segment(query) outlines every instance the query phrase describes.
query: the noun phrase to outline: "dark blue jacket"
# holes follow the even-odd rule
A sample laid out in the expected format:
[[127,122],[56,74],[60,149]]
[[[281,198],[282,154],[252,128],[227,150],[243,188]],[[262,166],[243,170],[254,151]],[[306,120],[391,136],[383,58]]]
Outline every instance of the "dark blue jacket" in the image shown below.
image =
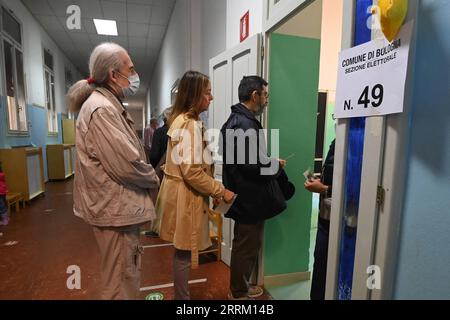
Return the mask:
[[321,182],[325,185],[327,185],[329,188],[327,192],[328,197],[332,197],[332,189],[333,179],[334,165],[335,143],[335,138],[330,145],[325,161],[322,168]]
[[150,162],[153,167],[156,168],[161,159],[165,154],[167,149],[168,137],[167,135],[168,131],[168,127],[165,123],[164,126],[159,128],[155,130],[153,137],[152,143],[152,147],[150,153]]
[[[245,224],[255,224],[274,216],[286,208],[285,199],[278,201],[273,197],[281,194],[277,180],[280,171],[278,160],[269,158],[266,149],[265,137],[259,130],[263,129],[260,123],[251,112],[242,104],[237,104],[231,108],[232,112],[229,118],[222,128],[219,146],[219,153],[223,158],[223,183],[225,187],[238,195],[236,201],[225,216],[233,219],[237,222]],[[257,143],[251,143],[251,139],[245,136],[252,132],[255,133]],[[239,161],[238,147],[244,150]],[[230,155],[226,157],[231,150],[234,150],[234,157]],[[265,170],[271,174],[261,174],[261,170]],[[239,129],[243,131],[234,131]]]

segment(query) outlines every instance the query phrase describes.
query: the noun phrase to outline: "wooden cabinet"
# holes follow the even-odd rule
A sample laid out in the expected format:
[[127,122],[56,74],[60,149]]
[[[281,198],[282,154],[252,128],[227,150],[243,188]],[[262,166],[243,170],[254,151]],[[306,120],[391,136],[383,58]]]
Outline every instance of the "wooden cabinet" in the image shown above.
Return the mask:
[[74,119],[63,119],[62,122],[63,142],[65,144],[75,144],[76,123]]
[[70,144],[57,144],[53,145],[47,145],[47,162],[48,174],[49,180],[63,180],[73,175],[74,171],[75,145]]
[[0,149],[0,162],[1,160],[3,170],[6,176],[6,182],[10,192],[21,192],[24,196],[25,200],[28,201],[45,192],[44,173],[42,150],[41,148],[25,147],[24,148]]

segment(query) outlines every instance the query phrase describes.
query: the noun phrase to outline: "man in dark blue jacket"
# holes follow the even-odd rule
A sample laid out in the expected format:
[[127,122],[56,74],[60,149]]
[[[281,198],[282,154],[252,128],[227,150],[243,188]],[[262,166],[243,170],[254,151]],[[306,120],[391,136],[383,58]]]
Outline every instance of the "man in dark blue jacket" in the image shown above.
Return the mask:
[[286,163],[284,160],[270,158],[267,154],[265,139],[261,124],[256,117],[261,115],[268,103],[267,81],[258,76],[250,76],[242,78],[239,88],[239,104],[232,106],[232,113],[221,129],[220,153],[223,158],[223,182],[225,187],[237,194],[236,201],[225,216],[235,221],[230,270],[230,288],[229,299],[245,299],[262,295],[263,288],[250,284],[250,277],[256,269],[258,262],[258,257],[262,244],[263,229],[265,220],[284,210],[285,206],[285,201],[280,202],[273,200],[274,188],[279,188],[276,178]]
[[168,129],[167,120],[170,115],[171,109],[170,107],[164,110],[163,116],[163,120],[164,124],[161,128],[156,129],[153,136],[152,147],[150,154],[150,162],[152,166],[156,169],[162,158],[166,154],[168,139],[167,133]]

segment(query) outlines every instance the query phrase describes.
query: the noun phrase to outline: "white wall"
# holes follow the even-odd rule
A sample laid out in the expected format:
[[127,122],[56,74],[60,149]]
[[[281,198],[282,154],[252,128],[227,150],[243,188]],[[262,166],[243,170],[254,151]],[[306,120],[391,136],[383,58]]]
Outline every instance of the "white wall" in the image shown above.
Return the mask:
[[321,39],[322,21],[322,0],[317,0],[291,18],[278,28],[275,31],[275,33],[315,39]]
[[250,33],[249,37],[262,31],[263,0],[244,1],[240,0],[177,0],[154,72],[150,86],[151,112],[152,117],[158,116],[164,108],[170,105],[170,91],[175,81],[181,77],[186,70],[193,69],[209,74],[209,59],[240,43],[240,19],[246,12],[250,10]]
[[[21,1],[13,0],[0,0],[0,4],[13,11],[15,15],[20,22],[22,27],[22,48],[24,60],[24,65],[27,111],[28,120],[30,124],[29,129],[29,135],[23,136],[8,135],[6,128],[6,114],[0,115],[0,147],[21,146],[33,144],[42,148],[44,169],[43,175],[46,182],[48,178],[47,171],[46,144],[62,143],[61,128],[58,128],[59,132],[58,136],[48,136],[47,113],[45,106],[45,91],[44,76],[43,47],[50,50],[54,58],[55,92],[56,112],[67,114],[67,108],[64,101],[66,91],[65,80],[65,64],[72,72],[73,81],[76,81],[82,77],[72,64],[67,59],[63,53],[35,19]],[[0,78],[4,77],[3,73]]]
[[412,104],[406,132],[408,147],[406,154],[396,155],[405,159],[406,181],[395,181],[405,186],[405,195],[403,212],[397,212],[402,218],[398,242],[398,258],[394,289],[394,299],[450,299],[450,276],[448,270],[450,263],[450,251],[448,247],[450,240],[450,217],[449,213],[450,201],[449,192],[450,186],[450,114],[448,106],[450,99],[449,81],[450,55],[450,39],[447,34],[450,27],[450,2],[446,1],[420,0],[418,5],[417,32],[413,88],[404,94]]
[[202,11],[202,58],[203,56],[202,63],[201,72],[209,75],[209,60],[214,57],[223,52],[226,51],[226,26],[227,22],[226,17],[227,1],[221,0],[203,0]]
[[45,101],[44,71],[43,62],[43,47],[50,49],[54,59],[55,87],[55,91],[56,109],[57,113],[67,113],[67,108],[64,103],[65,89],[65,71],[64,66],[67,65],[72,70],[73,80],[81,79],[81,76],[74,66],[70,63],[62,52],[20,1],[14,0],[3,0],[3,4],[9,9],[11,9],[22,24],[24,63],[24,68],[26,76],[27,103],[45,107]]
[[135,130],[142,130],[143,128],[143,109],[141,108],[130,108],[127,110],[134,122],[134,126]]
[[171,88],[174,83],[190,66],[189,56],[190,54],[190,35],[189,0],[177,0],[169,24],[154,71],[150,86],[151,112],[151,116],[155,117],[159,115],[163,109],[170,105],[170,94]]
[[322,20],[321,43],[321,58],[320,67],[319,90],[327,91],[331,94],[330,98],[334,103],[337,80],[337,71],[339,52],[341,51],[342,33],[343,5],[343,0],[332,0],[334,1],[324,0],[322,6]]
[[232,48],[240,43],[240,20],[243,15],[248,11],[250,12],[249,21],[249,37],[262,32],[263,28],[263,0],[227,0],[227,10],[226,8],[227,15],[226,26],[227,40],[226,45],[227,49]]
[[202,37],[202,6],[203,0],[190,0],[190,13],[188,17],[190,20],[190,26],[189,41],[190,45],[188,45],[189,49],[189,59],[188,64],[192,70],[201,71],[202,59],[203,59],[202,52],[202,44],[203,46]]
[[319,87],[319,91],[327,91],[331,94],[330,100],[334,103],[337,80],[337,71],[338,58],[341,46],[343,10],[343,0],[339,0],[327,1],[317,0],[278,28],[275,32],[287,35],[291,35],[319,39],[321,39],[320,66]]
[[170,92],[173,85],[187,70],[195,70],[209,74],[209,60],[226,49],[226,3],[222,0],[177,0],[159,56],[150,86],[151,117],[157,117],[171,102]]

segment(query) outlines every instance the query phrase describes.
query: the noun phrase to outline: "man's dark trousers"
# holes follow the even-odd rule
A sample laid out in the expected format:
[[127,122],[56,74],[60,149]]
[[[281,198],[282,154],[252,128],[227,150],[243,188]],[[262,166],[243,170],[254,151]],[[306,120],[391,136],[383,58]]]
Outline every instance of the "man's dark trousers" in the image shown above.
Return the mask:
[[230,286],[231,292],[234,298],[238,298],[247,296],[251,274],[257,269],[258,258],[262,244],[263,231],[264,227],[264,222],[260,222],[257,224],[242,224],[235,221],[234,230],[234,236],[232,248],[230,270],[231,284]]

